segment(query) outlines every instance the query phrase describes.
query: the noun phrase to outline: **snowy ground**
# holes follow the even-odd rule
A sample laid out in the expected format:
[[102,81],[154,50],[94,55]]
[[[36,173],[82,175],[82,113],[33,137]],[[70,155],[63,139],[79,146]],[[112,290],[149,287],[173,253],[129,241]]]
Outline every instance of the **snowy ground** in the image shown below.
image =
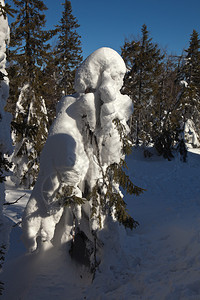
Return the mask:
[[[12,227],[10,238],[10,248],[7,254],[4,266],[4,271],[1,275],[0,281],[4,282],[5,291],[2,298],[8,300],[40,300],[92,299],[107,300],[128,299],[177,300],[200,299],[200,189],[200,150],[189,151],[187,163],[182,163],[178,157],[170,162],[160,157],[155,156],[145,159],[140,150],[135,150],[131,156],[127,159],[130,175],[134,183],[146,189],[144,194],[134,199],[127,198],[129,212],[141,225],[134,231],[127,230],[127,235],[121,227],[121,240],[125,256],[117,261],[112,258],[112,250],[108,255],[113,262],[113,266],[105,274],[99,273],[91,285],[91,277],[84,268],[73,268],[71,260],[67,260],[65,253],[56,249],[49,248],[39,254],[25,255],[25,249],[20,239],[21,231],[19,226]],[[10,226],[18,223],[29,195],[29,191],[17,190],[8,181],[7,186],[7,201],[13,201],[26,193],[24,197],[14,205],[5,206],[5,214],[10,220]]]

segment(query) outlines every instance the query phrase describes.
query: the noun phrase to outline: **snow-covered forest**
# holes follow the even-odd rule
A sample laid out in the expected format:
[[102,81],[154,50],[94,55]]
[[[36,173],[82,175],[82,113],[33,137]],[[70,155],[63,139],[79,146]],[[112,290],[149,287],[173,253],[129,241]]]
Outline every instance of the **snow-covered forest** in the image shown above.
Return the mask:
[[[71,1],[64,0],[62,18],[49,30],[45,29],[47,7],[42,0],[13,0],[13,7],[0,0],[0,200],[0,297],[5,300],[58,299],[159,299],[200,299],[200,282],[199,278],[200,258],[199,225],[200,121],[200,41],[198,32],[194,29],[189,38],[189,47],[183,50],[182,55],[174,56],[160,48],[150,35],[146,25],[142,25],[140,37],[124,41],[120,54],[107,47],[99,48],[83,61],[78,21],[73,14]],[[14,20],[8,25],[8,14]]]

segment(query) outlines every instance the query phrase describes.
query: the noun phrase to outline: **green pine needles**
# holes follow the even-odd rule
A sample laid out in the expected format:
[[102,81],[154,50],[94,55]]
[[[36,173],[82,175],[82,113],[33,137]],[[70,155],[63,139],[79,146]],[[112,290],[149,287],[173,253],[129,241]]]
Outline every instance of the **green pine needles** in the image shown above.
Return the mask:
[[68,206],[73,204],[77,204],[80,205],[84,203],[85,201],[86,200],[73,194],[74,189],[73,186],[67,186],[67,185],[62,187],[61,191],[59,190],[56,195],[56,198],[59,204],[59,205]]
[[[145,190],[133,184],[129,177],[124,170],[127,166],[125,161],[121,160],[120,164],[115,163],[108,166],[105,174],[101,168],[103,179],[98,180],[96,184],[89,195],[88,200],[92,201],[92,210],[91,217],[92,219],[95,215],[99,221],[100,228],[102,227],[101,220],[101,215],[108,214],[113,214],[117,221],[121,224],[128,228],[132,229],[137,227],[140,224],[130,216],[127,210],[127,205],[123,198],[123,194],[119,190],[119,186],[128,194],[138,196]],[[122,145],[122,154],[131,154],[131,143],[126,133],[126,129],[124,125],[117,118],[112,121],[118,131]]]
[[[2,266],[5,260],[6,249],[6,245],[4,244],[3,243],[0,247],[0,271],[2,268]],[[4,287],[4,283],[0,281],[0,297],[3,293]]]
[[[102,177],[98,179],[94,187],[86,193],[85,198],[81,198],[74,195],[74,186],[64,186],[57,192],[56,196],[57,204],[60,206],[82,205],[88,201],[90,206],[90,220],[95,219],[97,222],[100,229],[103,228],[103,218],[107,215],[112,215],[118,222],[126,227],[131,229],[135,228],[140,224],[130,216],[127,209],[127,205],[125,201],[122,193],[119,189],[119,187],[127,194],[135,196],[138,196],[146,190],[137,186],[133,184],[133,183],[124,170],[128,168],[125,161],[122,158],[119,164],[114,163],[107,167],[105,172],[100,164],[101,173]],[[131,143],[129,139],[126,134],[125,127],[118,118],[113,121],[117,129],[120,136],[120,141],[122,141],[122,150],[123,154],[131,154]],[[101,161],[98,159],[99,165]],[[97,151],[97,155],[100,153]]]

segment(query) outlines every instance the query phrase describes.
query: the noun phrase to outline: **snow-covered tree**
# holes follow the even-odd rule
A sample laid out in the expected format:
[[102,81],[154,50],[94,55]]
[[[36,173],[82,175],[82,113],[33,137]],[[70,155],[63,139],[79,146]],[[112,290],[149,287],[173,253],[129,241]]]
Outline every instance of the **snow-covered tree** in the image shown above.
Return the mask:
[[[57,118],[51,128],[48,138],[41,155],[40,172],[31,196],[24,213],[22,226],[24,241],[30,252],[42,248],[66,246],[72,257],[79,260],[82,256],[82,261],[95,271],[103,256],[106,257],[106,251],[110,251],[110,242],[112,239],[112,246],[120,252],[119,235],[119,223],[126,227],[133,228],[139,224],[127,213],[126,204],[120,186],[129,194],[138,195],[142,190],[133,184],[123,170],[125,154],[130,147],[127,137],[129,130],[127,122],[132,112],[132,100],[127,96],[120,93],[126,68],[123,60],[118,53],[109,48],[100,48],[93,53],[84,61],[76,72],[75,85],[76,94],[65,97],[61,100],[58,106]],[[74,254],[78,252],[78,257]]]
[[14,174],[12,178],[17,186],[21,185],[28,188],[34,185],[36,179],[39,171],[39,155],[45,142],[48,133],[47,129],[48,121],[46,108],[45,103],[42,97],[36,98],[35,94],[27,83],[22,89],[18,101],[16,105],[16,112],[14,121],[12,123],[15,129],[16,134],[13,135],[13,139],[15,144],[15,147],[12,160],[14,164]]
[[[196,30],[193,30],[190,40],[190,44],[186,52],[185,65],[183,69],[186,88],[184,93],[183,110],[182,114],[183,114],[182,126],[184,132],[184,127],[188,131],[188,126],[191,127],[193,133],[195,130],[196,139],[191,139],[196,142],[192,146],[199,146],[199,135],[198,133],[200,129],[200,42],[199,35]],[[188,135],[186,132],[186,140]]]
[[[10,129],[11,115],[4,110],[8,96],[9,90],[9,81],[7,76],[6,67],[6,46],[9,41],[9,34],[10,34],[6,15],[0,10],[0,217],[1,215],[3,202],[5,197],[4,194],[4,182],[3,184],[5,173],[4,175],[5,170],[9,167],[9,163],[5,157],[5,154],[11,154],[12,150],[12,145],[10,133]],[[2,0],[0,2],[2,10],[5,4],[3,0]]]
[[45,16],[43,12],[47,9],[42,1],[23,0],[19,1],[13,1],[18,10],[16,21],[11,24],[11,41],[12,51],[10,51],[10,60],[9,75],[12,80],[10,98],[16,105],[14,120],[12,124],[14,136],[14,141],[16,145],[13,160],[15,163],[14,175],[20,183],[27,187],[33,186],[38,173],[38,157],[46,139],[48,123],[47,114],[43,97],[44,81],[42,70],[48,59],[48,51],[51,45],[47,44],[53,33],[44,30],[45,22]]
[[[6,172],[10,166],[10,164],[5,156],[7,154],[11,154],[12,150],[12,143],[11,139],[10,130],[11,115],[7,112],[6,113],[4,109],[8,97],[9,89],[9,81],[7,76],[6,67],[6,47],[9,41],[9,34],[10,34],[6,15],[6,11],[4,10],[5,4],[3,0],[0,0],[0,252],[1,256],[0,261],[0,270],[2,266],[3,259],[2,259],[5,253],[5,245],[7,241],[5,226],[5,221],[3,217],[2,210],[5,199],[5,189],[4,185],[5,175]],[[2,282],[0,282],[0,296],[2,293]]]

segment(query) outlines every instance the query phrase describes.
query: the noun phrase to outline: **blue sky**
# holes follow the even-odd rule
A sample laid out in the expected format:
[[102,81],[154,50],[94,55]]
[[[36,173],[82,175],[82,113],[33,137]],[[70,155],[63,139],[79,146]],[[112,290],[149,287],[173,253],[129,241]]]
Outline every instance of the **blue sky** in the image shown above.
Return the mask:
[[[105,46],[110,47],[119,52],[124,42],[125,38],[131,39],[140,35],[142,25],[146,24],[152,38],[154,42],[158,43],[160,47],[167,49],[168,53],[180,55],[183,49],[188,47],[190,36],[194,28],[200,33],[200,0],[149,0],[71,0],[73,14],[77,19],[80,26],[78,32],[81,36],[83,55],[84,59],[92,52],[98,48]],[[49,9],[46,13],[47,27],[51,28],[58,23],[61,17],[63,7],[61,4],[65,0],[43,0],[46,5]],[[7,3],[11,3],[11,0],[7,0]]]

